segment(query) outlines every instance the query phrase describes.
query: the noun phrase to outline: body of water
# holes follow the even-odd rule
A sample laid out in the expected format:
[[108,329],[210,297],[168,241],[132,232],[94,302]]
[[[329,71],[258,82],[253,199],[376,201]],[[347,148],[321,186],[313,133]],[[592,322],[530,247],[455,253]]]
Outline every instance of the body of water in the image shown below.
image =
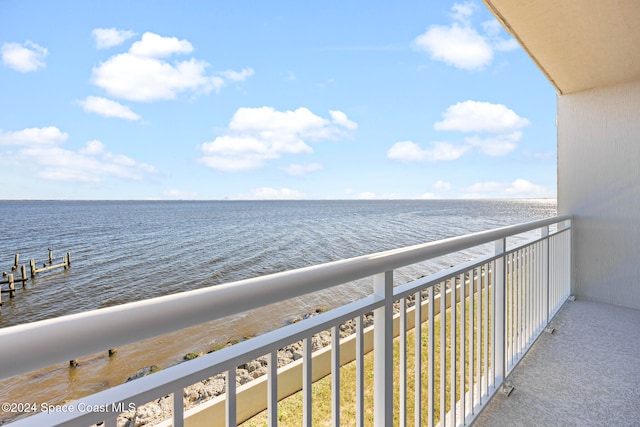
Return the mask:
[[[449,200],[337,201],[199,201],[190,202],[132,201],[0,201],[0,271],[10,272],[16,252],[26,265],[32,257],[41,265],[48,257],[47,247],[54,249],[54,262],[60,262],[65,252],[71,252],[71,269],[42,273],[23,290],[18,282],[15,299],[3,294],[4,305],[0,308],[0,328],[234,281],[258,276],[544,218],[556,215],[556,200],[538,200]],[[65,364],[0,382],[0,401],[58,403],[122,383],[136,370],[153,364],[166,367],[179,362],[184,354],[193,351],[206,351],[232,339],[262,333],[296,316],[318,308],[327,309],[370,292],[370,283],[358,282],[296,299],[287,303],[192,328],[185,332],[156,338],[120,349],[116,356],[96,355],[81,359],[79,368],[71,369]],[[482,254],[491,249],[482,247],[398,272],[396,281],[401,283]]]

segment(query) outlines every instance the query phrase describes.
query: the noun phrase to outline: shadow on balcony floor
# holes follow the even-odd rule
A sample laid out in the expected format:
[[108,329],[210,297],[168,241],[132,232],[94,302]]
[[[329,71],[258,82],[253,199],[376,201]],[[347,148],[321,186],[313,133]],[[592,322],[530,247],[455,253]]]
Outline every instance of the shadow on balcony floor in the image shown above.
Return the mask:
[[508,378],[515,388],[508,398],[499,392],[474,423],[474,427],[503,426],[640,426],[640,311],[599,303],[578,300],[573,302],[567,302],[550,325],[555,328],[555,334],[544,333]]

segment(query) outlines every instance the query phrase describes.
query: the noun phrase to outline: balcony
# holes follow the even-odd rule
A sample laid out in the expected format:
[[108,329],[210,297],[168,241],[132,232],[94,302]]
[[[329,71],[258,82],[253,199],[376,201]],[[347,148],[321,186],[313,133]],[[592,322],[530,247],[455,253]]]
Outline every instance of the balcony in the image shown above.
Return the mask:
[[567,302],[550,324],[554,329],[553,334],[545,333],[508,377],[508,382],[515,387],[509,397],[499,393],[495,396],[475,422],[473,426],[587,426],[607,425],[624,426],[637,425],[640,412],[640,364],[637,359],[640,352],[640,311],[596,302],[576,300],[572,302]]
[[[537,353],[533,343],[542,335],[542,344],[565,334],[561,318],[586,302],[573,303],[558,316],[558,334],[547,336],[542,332],[569,298],[571,270],[571,218],[566,216],[537,221],[227,284],[0,330],[1,341],[13,344],[0,347],[0,372],[7,377],[180,329],[357,280],[370,280],[374,290],[369,296],[199,358],[67,404],[15,421],[14,426],[41,425],[86,426],[101,422],[108,426],[117,426],[119,412],[172,394],[172,419],[162,425],[237,425],[264,409],[270,426],[278,424],[278,401],[291,394],[301,393],[302,407],[299,424],[310,425],[319,403],[313,399],[313,383],[321,377],[331,376],[330,418],[332,425],[460,425],[472,423],[486,406],[479,421],[491,424],[494,417],[503,417],[487,402],[512,382],[517,386],[513,396],[522,396],[527,387],[519,384],[522,375],[516,365]],[[486,255],[406,283],[394,283],[394,271],[441,256],[480,246],[491,248]],[[226,393],[185,411],[184,389],[192,384],[223,373]],[[236,382],[236,367],[266,355],[267,375],[239,387]],[[302,359],[278,369],[278,350],[297,341],[302,343]],[[313,353],[311,347],[312,335],[327,330],[331,333],[331,346]],[[340,339],[340,325],[353,319],[356,334]],[[345,408],[340,396],[353,390],[353,408]],[[342,379],[348,366],[354,371],[354,380],[347,385]],[[365,329],[363,317],[373,312],[373,325]],[[365,370],[367,357],[373,357],[373,370]],[[33,350],[47,347],[46,353]]]

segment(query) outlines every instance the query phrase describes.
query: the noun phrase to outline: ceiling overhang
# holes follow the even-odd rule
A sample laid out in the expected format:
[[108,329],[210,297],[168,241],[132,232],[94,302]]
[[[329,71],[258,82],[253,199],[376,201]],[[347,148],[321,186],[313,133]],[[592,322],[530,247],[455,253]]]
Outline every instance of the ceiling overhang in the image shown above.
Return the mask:
[[640,79],[640,1],[636,0],[483,0],[487,7],[517,40],[555,87],[561,95]]

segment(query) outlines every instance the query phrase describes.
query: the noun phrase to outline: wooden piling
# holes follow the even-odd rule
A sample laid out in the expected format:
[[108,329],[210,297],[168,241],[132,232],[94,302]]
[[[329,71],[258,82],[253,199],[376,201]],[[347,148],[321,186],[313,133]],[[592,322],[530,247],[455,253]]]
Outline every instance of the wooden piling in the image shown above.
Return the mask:
[[26,288],[26,286],[28,279],[26,275],[26,267],[23,263],[23,265],[21,265],[21,273],[23,285],[23,288]]
[[53,261],[53,252],[51,248],[48,248],[49,254],[49,264],[52,265]]
[[34,277],[35,277],[36,272],[35,261],[33,258],[30,261],[30,271],[32,279]]
[[10,298],[14,298],[15,296],[15,285],[13,273],[8,275],[9,284]]
[[17,269],[19,262],[19,253],[16,253],[15,256],[14,264],[12,268],[12,270],[17,270]]
[[70,267],[71,265],[70,256],[70,252],[67,252],[66,258],[67,260],[67,266]]

